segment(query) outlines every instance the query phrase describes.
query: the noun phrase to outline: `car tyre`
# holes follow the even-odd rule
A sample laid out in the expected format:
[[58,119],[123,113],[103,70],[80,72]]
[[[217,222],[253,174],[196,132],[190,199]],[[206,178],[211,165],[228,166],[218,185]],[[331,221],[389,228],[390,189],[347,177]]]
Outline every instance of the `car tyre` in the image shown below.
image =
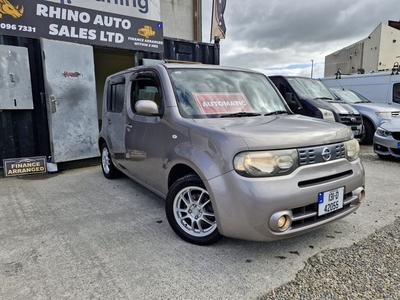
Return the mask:
[[167,195],[166,202],[166,213],[169,224],[177,235],[187,242],[198,245],[209,245],[218,241],[223,237],[218,231],[216,219],[209,194],[200,178],[197,175],[189,174],[177,180],[171,187]]
[[101,147],[101,165],[104,176],[108,179],[113,179],[119,177],[120,177],[121,173],[120,172],[115,166],[112,160],[110,152],[106,143],[103,143]]
[[368,120],[364,119],[365,134],[361,141],[361,144],[368,145],[372,144],[373,140],[374,132],[375,134],[375,129],[372,123]]

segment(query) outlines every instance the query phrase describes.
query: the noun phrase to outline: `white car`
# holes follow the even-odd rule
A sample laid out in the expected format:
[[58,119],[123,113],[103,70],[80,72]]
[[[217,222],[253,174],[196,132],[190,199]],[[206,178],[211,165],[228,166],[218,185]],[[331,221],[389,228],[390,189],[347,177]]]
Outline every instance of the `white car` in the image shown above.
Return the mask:
[[373,142],[373,148],[375,153],[381,158],[392,158],[390,157],[400,158],[400,115],[399,117],[394,118],[389,121],[382,124],[377,129],[374,135]]

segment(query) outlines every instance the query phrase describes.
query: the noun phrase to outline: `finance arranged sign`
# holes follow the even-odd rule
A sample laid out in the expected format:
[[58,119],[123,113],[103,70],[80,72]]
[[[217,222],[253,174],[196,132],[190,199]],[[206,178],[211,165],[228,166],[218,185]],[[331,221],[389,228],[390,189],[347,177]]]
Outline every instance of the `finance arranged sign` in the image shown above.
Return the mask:
[[42,174],[47,173],[46,157],[41,157],[17,158],[8,159],[4,159],[3,161],[4,177],[12,177],[26,175],[38,174]]
[[0,34],[5,35],[35,38],[41,37],[45,38],[107,47],[146,51],[160,53],[164,51],[163,42],[163,26],[162,22],[132,17],[125,15],[114,14],[107,11],[101,11],[72,5],[41,0],[0,0]]

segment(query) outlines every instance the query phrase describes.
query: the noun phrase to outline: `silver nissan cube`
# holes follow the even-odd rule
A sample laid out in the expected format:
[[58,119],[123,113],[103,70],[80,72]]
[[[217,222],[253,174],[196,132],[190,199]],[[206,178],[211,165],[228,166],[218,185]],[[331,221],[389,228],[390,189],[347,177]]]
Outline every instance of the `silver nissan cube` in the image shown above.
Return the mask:
[[223,236],[256,241],[269,241],[292,237],[315,229],[353,213],[365,198],[365,172],[359,156],[360,148],[349,127],[338,123],[293,114],[278,91],[265,75],[255,71],[210,65],[161,63],[148,66],[139,66],[109,76],[105,83],[102,113],[102,126],[98,142],[101,150],[102,168],[105,178],[112,179],[124,174],[165,199],[166,215],[170,225],[177,235],[188,242],[199,245],[207,245],[219,241]]

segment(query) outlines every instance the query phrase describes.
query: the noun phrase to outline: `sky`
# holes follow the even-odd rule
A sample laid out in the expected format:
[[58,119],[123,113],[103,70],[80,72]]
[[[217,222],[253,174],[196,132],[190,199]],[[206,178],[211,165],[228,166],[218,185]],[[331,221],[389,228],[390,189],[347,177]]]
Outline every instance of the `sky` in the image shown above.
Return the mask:
[[[226,38],[220,41],[220,65],[241,67],[259,70],[268,75],[277,74],[306,76],[316,78],[324,77],[324,66],[325,56],[359,41],[365,38],[382,22],[387,24],[389,20],[400,21],[400,0],[337,0],[333,1],[325,0],[226,0],[226,6],[224,17],[226,28]],[[202,0],[203,14],[202,19],[202,34],[203,42],[210,42],[212,0]]]

